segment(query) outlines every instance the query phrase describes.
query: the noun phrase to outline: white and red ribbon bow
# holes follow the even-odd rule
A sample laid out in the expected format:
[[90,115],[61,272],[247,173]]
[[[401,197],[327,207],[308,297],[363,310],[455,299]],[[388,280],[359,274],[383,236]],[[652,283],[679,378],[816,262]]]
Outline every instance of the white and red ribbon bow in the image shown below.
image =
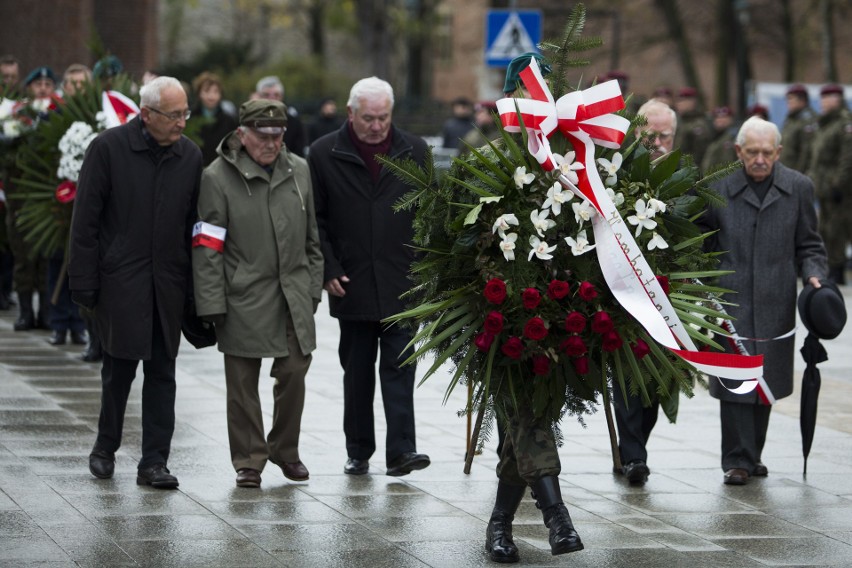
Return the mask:
[[102,94],[102,107],[105,117],[106,128],[110,128],[124,124],[139,114],[140,110],[137,104],[131,99],[117,91],[109,90],[105,90]]
[[576,186],[563,175],[558,178],[564,186],[590,202],[598,213],[592,220],[598,258],[604,278],[616,299],[645,329],[653,339],[704,373],[743,382],[732,392],[745,393],[753,391],[762,375],[763,357],[698,351],[617,209],[607,194],[596,168],[594,156],[595,144],[614,149],[619,148],[630,125],[628,120],[612,113],[625,107],[618,82],[614,80],[568,94],[555,101],[542,76],[537,62],[533,59],[519,75],[530,97],[522,99],[506,98],[496,101],[503,126],[508,132],[521,132],[521,121],[528,134],[528,150],[547,172],[557,168],[548,139],[558,130],[570,141],[576,153],[576,161],[585,167],[576,171],[579,180]]

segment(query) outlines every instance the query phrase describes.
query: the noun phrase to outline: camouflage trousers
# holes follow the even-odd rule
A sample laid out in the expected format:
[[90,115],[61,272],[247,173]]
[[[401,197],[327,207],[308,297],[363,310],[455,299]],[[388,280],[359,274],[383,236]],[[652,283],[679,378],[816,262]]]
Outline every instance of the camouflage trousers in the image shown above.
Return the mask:
[[828,199],[821,199],[820,206],[819,229],[825,244],[829,268],[844,266],[846,261],[846,248],[852,238],[852,215],[846,210],[850,200],[843,200],[839,202],[833,202]]
[[519,411],[517,414],[510,416],[506,425],[506,432],[496,472],[499,479],[513,485],[529,485],[546,476],[558,476],[562,470],[553,430],[547,421],[536,420],[531,412]]
[[16,225],[16,219],[22,204],[17,200],[7,200],[6,227],[9,243],[9,247],[14,257],[13,279],[15,289],[20,295],[37,291],[43,294],[47,291],[46,275],[47,271],[47,259],[40,255],[33,257],[31,244],[25,240],[23,235]]

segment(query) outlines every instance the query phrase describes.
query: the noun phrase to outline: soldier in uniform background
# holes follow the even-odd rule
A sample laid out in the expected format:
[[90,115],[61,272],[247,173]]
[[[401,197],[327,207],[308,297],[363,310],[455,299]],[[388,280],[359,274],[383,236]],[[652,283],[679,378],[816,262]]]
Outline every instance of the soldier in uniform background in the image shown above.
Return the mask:
[[802,84],[794,84],[789,87],[786,93],[786,99],[788,111],[783,127],[782,134],[783,145],[780,160],[785,165],[797,171],[804,173],[807,169],[810,149],[817,126],[817,115],[810,106],[808,92]]
[[696,89],[691,87],[685,87],[680,90],[674,107],[677,114],[678,127],[674,147],[679,149],[684,153],[692,156],[696,164],[701,164],[705,153],[714,136],[712,127],[704,112],[699,108],[698,93]]
[[830,277],[836,284],[845,284],[846,248],[852,234],[852,217],[848,211],[852,194],[852,115],[846,106],[843,97],[843,86],[836,84],[827,84],[822,87],[820,93],[821,114],[818,120],[818,129],[813,141],[807,174],[814,182],[819,208],[819,228],[826,247]]
[[724,165],[737,160],[737,156],[735,148],[735,140],[737,132],[732,111],[729,106],[720,106],[713,110],[713,126],[716,134],[715,138],[708,147],[701,163],[701,171],[706,174],[715,167]]

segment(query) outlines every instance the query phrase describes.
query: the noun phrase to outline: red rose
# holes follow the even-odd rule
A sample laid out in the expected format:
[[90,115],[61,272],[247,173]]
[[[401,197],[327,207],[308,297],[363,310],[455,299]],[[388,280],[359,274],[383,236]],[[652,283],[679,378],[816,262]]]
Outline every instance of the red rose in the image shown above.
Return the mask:
[[548,357],[544,355],[535,355],[532,359],[533,373],[538,376],[547,375],[550,369],[550,361]]
[[487,282],[484,289],[484,295],[487,301],[493,304],[500,304],[506,299],[506,287],[504,282],[497,278],[493,278]]
[[474,343],[477,348],[482,351],[488,351],[490,348],[495,338],[493,334],[486,332],[481,332],[475,336]]
[[587,374],[589,370],[589,361],[587,356],[577,357],[571,360],[575,369],[578,374]]
[[563,298],[569,294],[570,290],[568,283],[560,280],[552,280],[547,289],[547,293],[550,298],[554,300],[559,300]]
[[656,276],[658,282],[664,292],[668,297],[670,290],[669,280],[668,277],[659,275],[661,276]]
[[571,336],[561,342],[559,349],[563,351],[568,355],[574,357],[582,355],[587,352],[587,346],[581,337],[574,335],[576,336]]
[[621,347],[624,342],[616,330],[612,330],[607,332],[602,335],[602,350],[610,352],[615,351]]
[[539,317],[532,317],[525,325],[523,332],[524,336],[532,340],[541,340],[548,336],[548,330],[543,320]]
[[502,331],[504,324],[504,319],[502,314],[497,311],[491,311],[486,317],[484,323],[484,330],[489,333],[496,335]]
[[512,336],[508,338],[501,348],[502,353],[509,358],[517,360],[520,359],[523,353],[524,346],[520,338]]
[[565,319],[565,330],[572,333],[579,333],[584,330],[587,322],[587,318],[579,312],[575,311],[568,314]]
[[647,343],[641,339],[637,339],[635,343],[631,344],[631,348],[633,352],[637,359],[641,359],[650,353],[650,349]]
[[591,330],[596,333],[603,334],[608,332],[614,329],[614,324],[609,314],[604,311],[597,311],[593,316],[591,326]]
[[528,310],[532,310],[536,308],[539,304],[541,300],[541,296],[538,290],[534,288],[525,288],[522,294],[522,300],[524,308]]
[[591,301],[598,297],[598,293],[593,284],[589,282],[585,281],[580,284],[579,291],[579,295],[583,300],[587,301]]
[[66,180],[58,185],[55,191],[55,196],[58,202],[63,203],[68,203],[74,200],[76,196],[77,188],[76,183]]

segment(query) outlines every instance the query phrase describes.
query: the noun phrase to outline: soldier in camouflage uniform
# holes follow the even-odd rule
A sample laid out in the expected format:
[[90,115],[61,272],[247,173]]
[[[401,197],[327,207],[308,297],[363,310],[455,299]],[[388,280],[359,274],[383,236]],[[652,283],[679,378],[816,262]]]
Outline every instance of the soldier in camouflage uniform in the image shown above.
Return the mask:
[[713,125],[717,136],[708,147],[701,164],[701,171],[707,173],[715,167],[721,166],[737,160],[735,148],[735,140],[737,132],[732,111],[728,106],[721,106],[713,110]]
[[[495,503],[486,533],[486,550],[494,562],[510,563],[519,561],[519,553],[512,536],[512,521],[528,486],[532,488],[537,507],[542,510],[545,525],[549,528],[549,540],[552,555],[562,554],[582,550],[584,546],[574,527],[568,511],[562,499],[558,476],[562,472],[553,430],[549,422],[536,420],[527,407],[516,409],[508,408],[509,417],[504,425],[506,432],[500,452],[500,460],[496,470],[499,481]],[[543,75],[549,74],[552,70],[539,54],[527,53],[513,59],[507,69],[504,93],[511,97],[519,84],[519,73],[528,66],[532,57],[538,59]],[[512,407],[507,398],[505,407]]]
[[691,87],[684,87],[679,91],[677,100],[675,104],[675,110],[678,116],[677,121],[677,132],[674,147],[680,149],[684,154],[688,154],[693,157],[695,164],[701,164],[705,153],[714,136],[714,132],[708,119],[698,105],[697,90]]
[[810,107],[808,93],[805,87],[800,84],[794,84],[789,87],[786,94],[788,113],[783,126],[782,135],[783,145],[780,160],[783,164],[797,171],[804,173],[807,169],[810,156],[810,150],[817,127],[817,115]]
[[840,85],[829,84],[822,87],[820,94],[821,114],[818,121],[818,129],[812,145],[807,175],[813,180],[819,205],[819,228],[826,247],[829,269],[829,277],[838,284],[845,284],[846,247],[852,236],[852,216],[849,211],[852,200],[852,113],[846,108],[843,98],[843,89]]

